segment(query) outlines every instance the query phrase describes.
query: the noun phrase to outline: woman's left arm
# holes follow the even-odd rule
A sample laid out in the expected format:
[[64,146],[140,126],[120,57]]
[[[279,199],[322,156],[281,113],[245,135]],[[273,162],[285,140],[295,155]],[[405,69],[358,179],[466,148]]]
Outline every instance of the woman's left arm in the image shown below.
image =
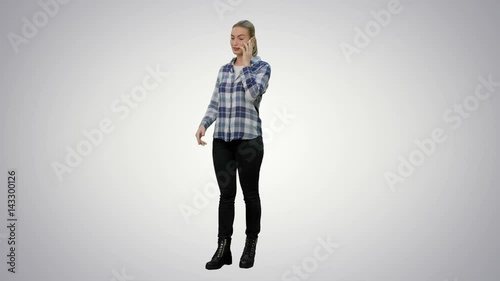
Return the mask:
[[265,93],[268,87],[269,79],[270,79],[271,71],[270,65],[265,61],[257,70],[253,71],[251,66],[247,66],[242,68],[242,73],[243,77],[242,81],[243,87],[245,91],[245,98],[252,102],[259,96]]

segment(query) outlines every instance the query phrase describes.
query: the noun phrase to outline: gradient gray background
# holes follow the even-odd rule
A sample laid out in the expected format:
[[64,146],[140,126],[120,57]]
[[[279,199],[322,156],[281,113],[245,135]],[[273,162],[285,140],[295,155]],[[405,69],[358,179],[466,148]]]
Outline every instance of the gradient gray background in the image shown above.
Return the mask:
[[[0,166],[2,186],[6,187],[7,171],[13,167],[18,173],[17,274],[7,273],[6,253],[7,190],[0,191],[0,280],[119,280],[115,274],[124,270],[131,280],[286,280],[283,273],[311,258],[320,238],[330,237],[340,246],[307,277],[294,280],[381,281],[480,281],[499,280],[500,226],[498,211],[500,88],[454,131],[442,118],[444,112],[474,93],[480,75],[500,81],[499,1],[401,1],[402,10],[349,64],[339,46],[343,41],[352,45],[356,27],[362,28],[373,19],[370,12],[385,9],[389,1],[232,1],[234,8],[220,16],[210,1],[73,1],[60,6],[60,10],[16,55],[7,37],[8,32],[21,33],[22,17],[30,18],[41,9],[37,1],[1,1],[0,8],[1,49]],[[194,135],[209,102],[219,67],[234,57],[228,44],[232,25],[243,18],[255,23],[260,56],[273,68],[269,86],[261,104],[265,149],[260,182],[263,218],[255,265],[250,271],[237,268],[244,242],[244,203],[239,185],[232,247],[233,264],[212,272],[203,268],[216,249],[218,197],[203,190],[215,184],[211,155],[213,126],[206,131],[207,146],[198,146]],[[115,127],[82,163],[59,182],[50,164],[54,161],[64,163],[66,145],[74,148],[83,138],[82,129],[95,129],[103,118],[111,118]],[[417,148],[413,140],[429,138],[434,128],[442,128],[449,138],[405,181],[392,190],[383,176],[387,171],[396,172],[400,155],[405,158]],[[109,108],[113,101],[141,83],[147,66],[158,66],[170,76],[123,120]],[[187,221],[180,211],[181,206],[191,206],[198,193],[205,193],[209,202]],[[283,110],[294,116],[285,123],[278,116]]]

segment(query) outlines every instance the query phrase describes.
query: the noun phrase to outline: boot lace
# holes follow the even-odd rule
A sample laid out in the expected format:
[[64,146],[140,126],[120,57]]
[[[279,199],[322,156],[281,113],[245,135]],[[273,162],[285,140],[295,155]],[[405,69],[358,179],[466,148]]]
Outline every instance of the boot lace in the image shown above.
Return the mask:
[[251,257],[251,256],[255,255],[257,239],[247,238],[244,249],[243,254],[243,255],[247,255]]

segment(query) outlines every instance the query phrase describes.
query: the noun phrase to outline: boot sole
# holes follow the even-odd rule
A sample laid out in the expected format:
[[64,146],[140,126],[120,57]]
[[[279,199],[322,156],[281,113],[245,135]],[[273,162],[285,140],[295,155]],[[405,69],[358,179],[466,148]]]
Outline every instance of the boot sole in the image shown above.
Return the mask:
[[224,265],[230,265],[233,263],[225,263],[223,264],[219,267],[212,267],[206,266],[206,269],[209,270],[214,270],[222,268]]
[[247,269],[252,268],[254,264],[248,265],[244,265],[240,263],[239,266],[241,268]]
[[204,267],[208,270],[214,270],[222,268],[225,265],[231,265],[232,263],[232,259],[228,260],[230,261],[226,261],[219,266],[214,267],[206,265],[206,267]]

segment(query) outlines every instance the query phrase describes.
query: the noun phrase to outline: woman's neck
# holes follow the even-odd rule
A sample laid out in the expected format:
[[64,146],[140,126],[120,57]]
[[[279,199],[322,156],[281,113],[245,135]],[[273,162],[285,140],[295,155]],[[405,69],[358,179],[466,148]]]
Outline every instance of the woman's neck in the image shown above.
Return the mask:
[[244,65],[240,62],[242,62],[242,55],[238,55],[234,63],[235,66],[241,66]]

